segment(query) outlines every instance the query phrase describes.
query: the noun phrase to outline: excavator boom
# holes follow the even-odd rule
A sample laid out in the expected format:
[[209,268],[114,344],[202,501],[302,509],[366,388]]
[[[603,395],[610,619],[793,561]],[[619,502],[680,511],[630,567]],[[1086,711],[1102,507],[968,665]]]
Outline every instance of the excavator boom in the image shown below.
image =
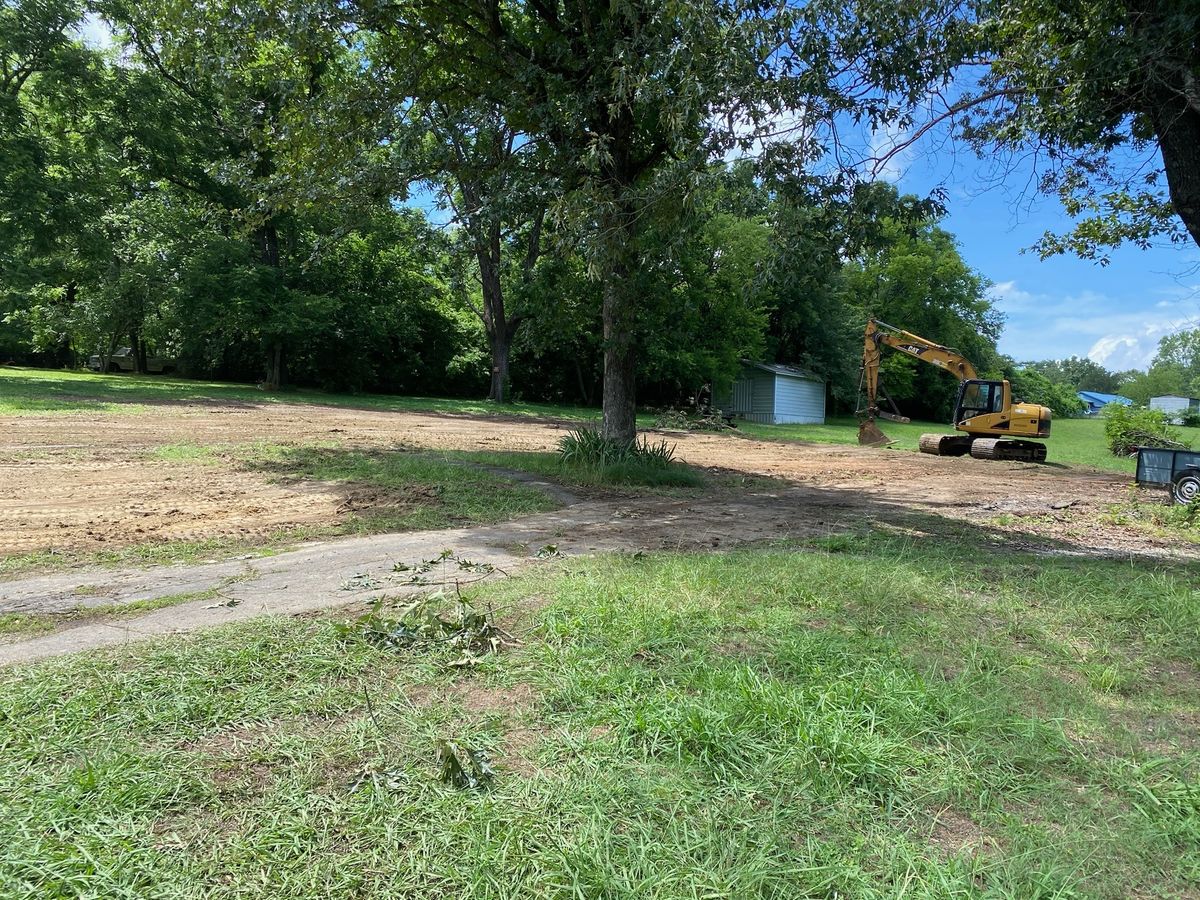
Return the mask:
[[866,411],[869,417],[882,416],[886,418],[892,417],[880,412],[877,403],[879,388],[879,376],[883,344],[908,355],[941,368],[953,374],[960,382],[978,379],[978,374],[973,364],[959,352],[902,329],[872,319],[867,322],[864,341],[863,377],[866,394]]

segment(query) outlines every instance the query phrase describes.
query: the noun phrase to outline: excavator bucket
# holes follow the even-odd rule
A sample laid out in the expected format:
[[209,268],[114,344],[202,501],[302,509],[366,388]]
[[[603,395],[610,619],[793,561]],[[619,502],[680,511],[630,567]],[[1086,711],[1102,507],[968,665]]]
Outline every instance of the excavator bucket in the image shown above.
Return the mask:
[[860,445],[869,446],[885,446],[893,442],[886,434],[885,435],[875,423],[874,418],[867,418],[860,422],[858,437],[858,441]]

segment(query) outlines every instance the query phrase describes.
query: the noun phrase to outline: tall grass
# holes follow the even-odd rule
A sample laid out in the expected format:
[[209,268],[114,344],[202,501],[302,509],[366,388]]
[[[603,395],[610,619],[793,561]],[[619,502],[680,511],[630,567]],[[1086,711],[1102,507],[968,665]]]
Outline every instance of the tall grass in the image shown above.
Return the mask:
[[[793,547],[714,554],[628,554],[549,564],[539,572],[474,590],[473,603],[503,611],[521,644],[463,668],[454,649],[385,649],[346,639],[329,621],[278,618],[0,673],[0,897],[182,897],[365,900],[388,897],[552,898],[1065,897],[1192,896],[1200,885],[1200,813],[1194,712],[1200,702],[1194,568],[1143,562],[1039,558],[928,538],[916,542],[865,533]],[[443,740],[487,755],[498,775],[488,791],[455,790],[439,781],[436,752]]]
[[694,486],[702,483],[699,474],[676,462],[674,458],[674,447],[663,440],[653,444],[645,435],[627,444],[606,439],[596,428],[579,428],[571,431],[558,442],[560,464],[578,480],[580,476],[599,484],[666,486]]

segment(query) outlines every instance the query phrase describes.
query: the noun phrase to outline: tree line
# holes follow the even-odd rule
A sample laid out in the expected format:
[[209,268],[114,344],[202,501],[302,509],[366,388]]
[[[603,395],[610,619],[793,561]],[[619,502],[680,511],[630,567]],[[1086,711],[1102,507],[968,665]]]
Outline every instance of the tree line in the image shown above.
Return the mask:
[[[602,403],[607,438],[631,439],[635,403],[679,403],[731,378],[743,357],[788,361],[827,377],[835,403],[853,404],[862,321],[870,314],[959,348],[990,373],[1023,376],[994,350],[1002,321],[940,222],[943,197],[910,197],[869,178],[872,133],[945,128],[978,147],[1052,146],[1061,162],[1045,185],[1065,198],[1100,198],[1070,235],[1048,236],[1041,251],[1102,255],[1104,247],[1193,228],[1186,158],[1187,96],[1149,99],[1150,85],[1185,83],[1158,65],[1155,42],[1180,33],[1174,17],[1165,37],[1139,18],[1129,42],[1087,49],[1127,66],[1125,90],[1063,108],[1054,91],[1078,93],[1079,53],[1040,53],[1022,16],[1043,20],[1037,38],[1058,49],[1078,37],[1054,5],[991,9],[925,0],[779,3],[653,0],[444,3],[427,0],[188,5],[162,0],[5,0],[0,8],[0,356],[17,361],[72,364],[128,346],[139,369],[150,352],[173,356],[186,374],[357,390],[472,394]],[[889,390],[918,416],[945,417],[952,387],[902,357],[888,361]],[[1154,179],[1124,180],[1109,150],[1161,149]],[[86,22],[111,34],[111,47],[91,47],[79,37]],[[918,121],[930,98],[954,93],[944,109]]]

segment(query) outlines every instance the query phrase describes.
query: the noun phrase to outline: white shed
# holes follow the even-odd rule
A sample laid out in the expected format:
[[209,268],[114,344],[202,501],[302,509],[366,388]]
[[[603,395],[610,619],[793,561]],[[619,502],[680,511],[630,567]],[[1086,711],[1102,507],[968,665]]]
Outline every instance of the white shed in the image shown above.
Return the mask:
[[788,365],[760,363],[742,360],[742,368],[729,393],[719,405],[726,414],[761,424],[823,424],[825,420],[825,405],[826,389],[824,379],[804,370]]
[[1150,398],[1149,406],[1152,409],[1159,410],[1166,414],[1169,421],[1179,422],[1182,416],[1189,411],[1200,412],[1200,399],[1169,395]]

